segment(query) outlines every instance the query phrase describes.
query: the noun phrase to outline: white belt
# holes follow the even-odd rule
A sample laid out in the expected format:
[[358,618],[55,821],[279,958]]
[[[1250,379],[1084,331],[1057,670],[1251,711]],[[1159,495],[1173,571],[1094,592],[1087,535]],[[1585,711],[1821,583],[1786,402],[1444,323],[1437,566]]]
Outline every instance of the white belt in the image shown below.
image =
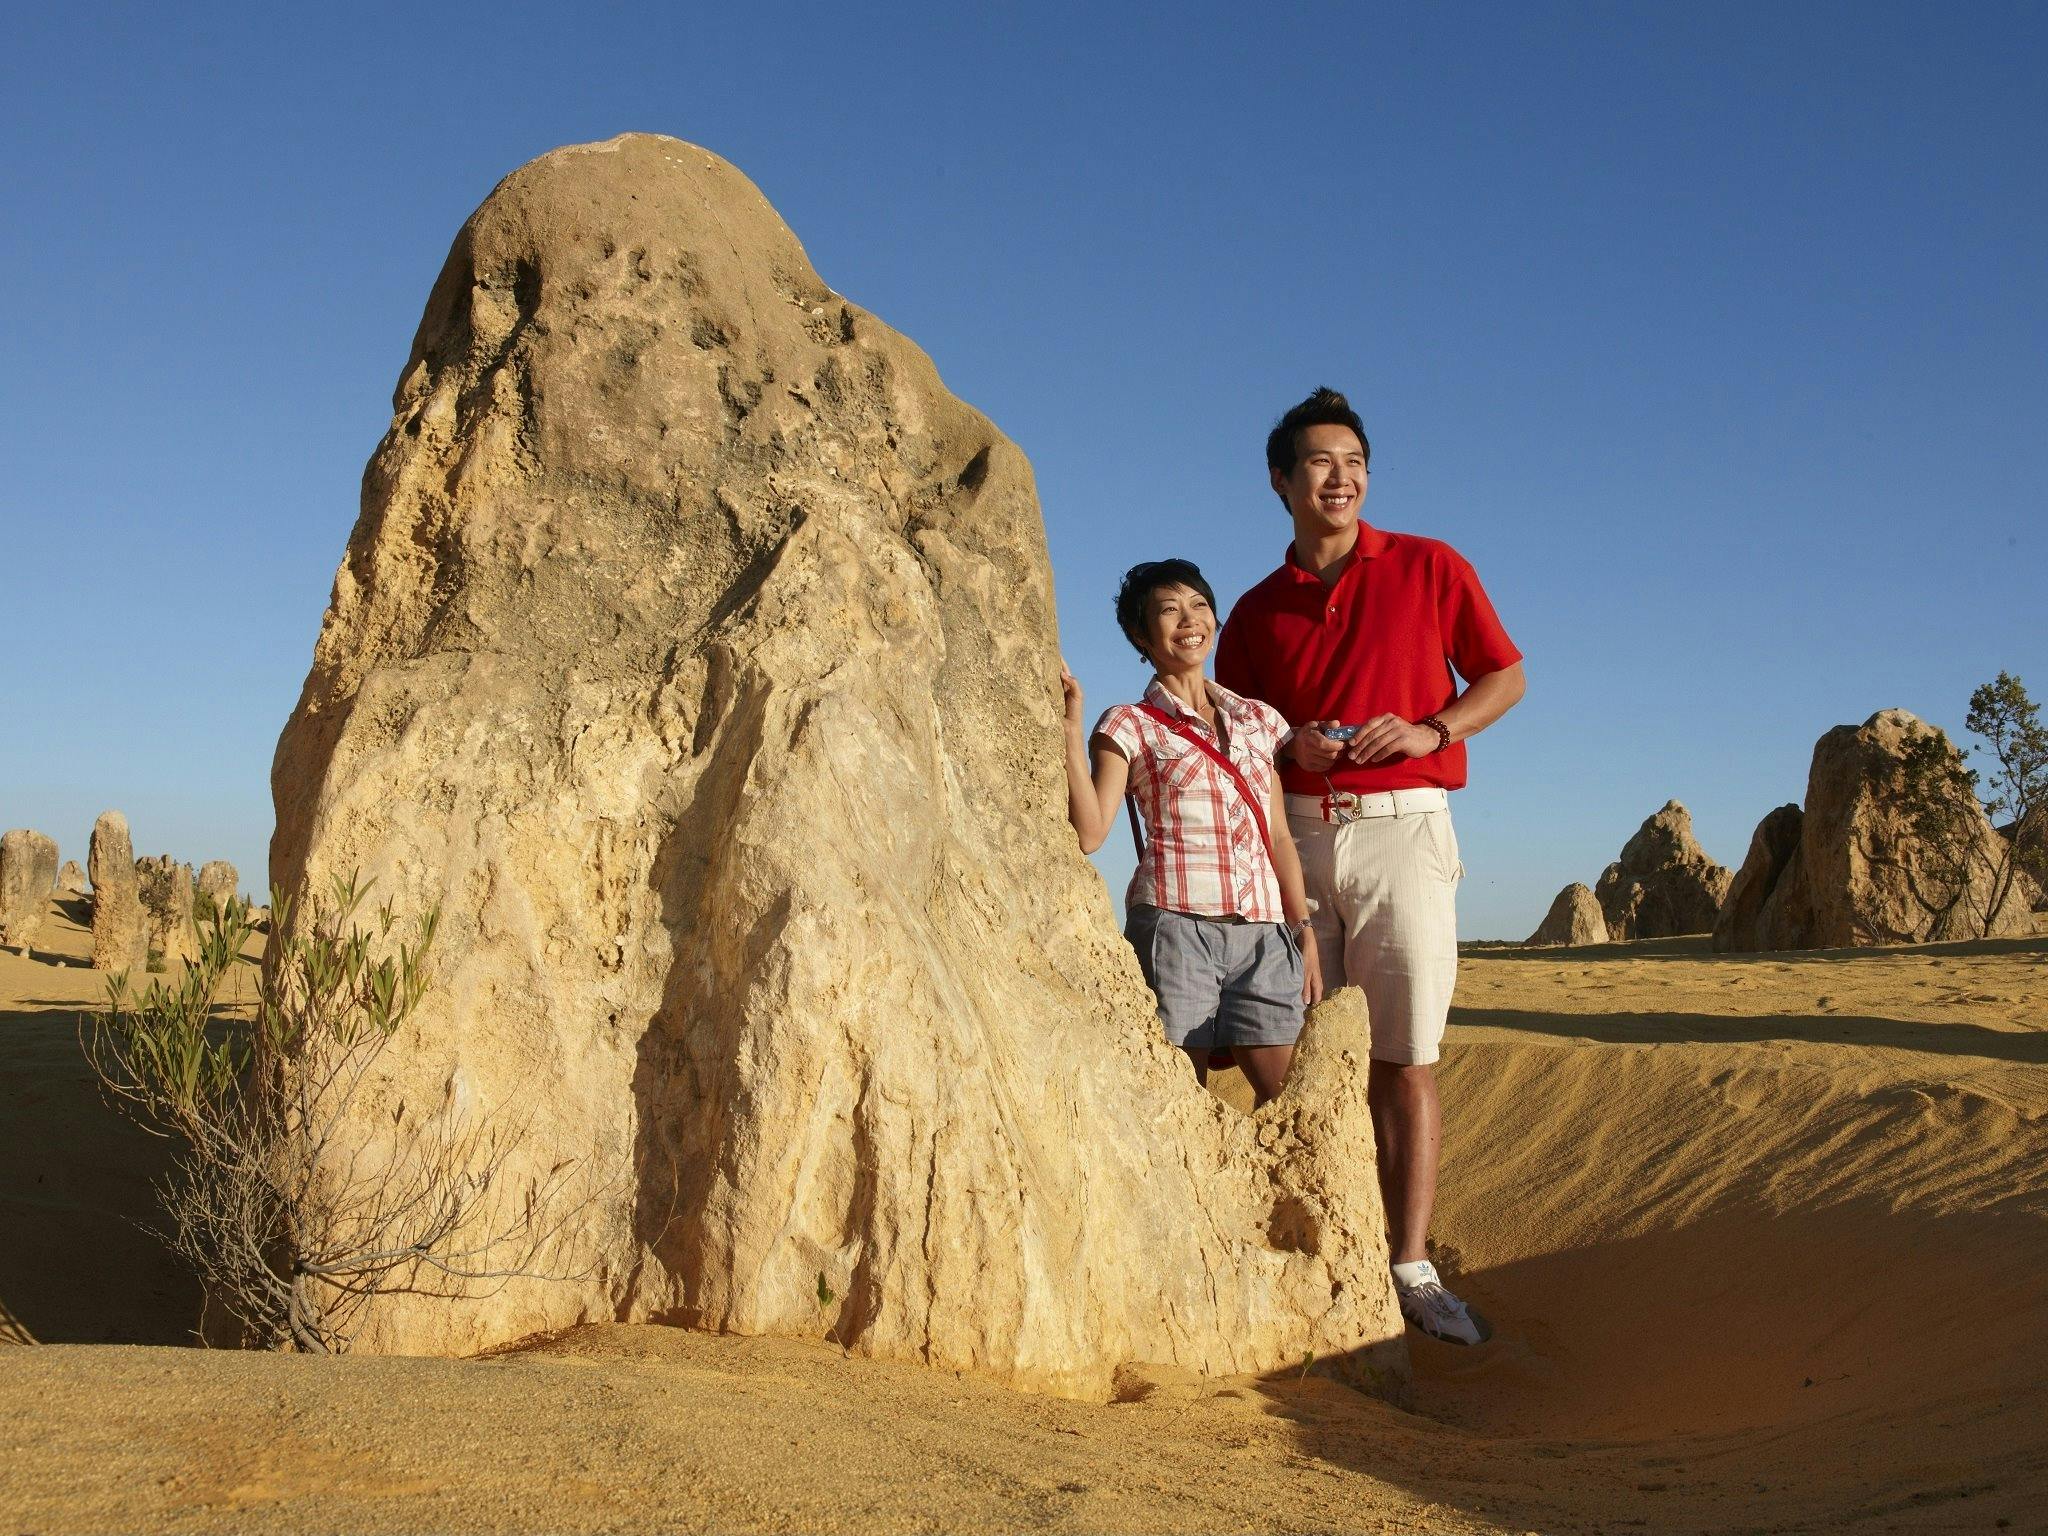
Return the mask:
[[1447,793],[1441,786],[1362,793],[1336,791],[1329,795],[1317,796],[1288,793],[1285,797],[1287,810],[1292,815],[1341,824],[1355,820],[1417,814],[1448,809]]

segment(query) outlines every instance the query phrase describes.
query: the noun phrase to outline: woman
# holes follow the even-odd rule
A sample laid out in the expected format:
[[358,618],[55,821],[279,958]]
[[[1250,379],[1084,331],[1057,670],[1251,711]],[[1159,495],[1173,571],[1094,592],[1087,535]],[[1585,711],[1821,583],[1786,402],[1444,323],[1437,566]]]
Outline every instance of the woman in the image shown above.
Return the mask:
[[1259,1105],[1272,1099],[1286,1080],[1305,1005],[1320,1000],[1322,984],[1299,863],[1272,761],[1290,729],[1271,706],[1233,694],[1207,679],[1205,669],[1218,629],[1212,590],[1195,565],[1178,559],[1143,563],[1126,574],[1115,602],[1118,626],[1154,669],[1142,703],[1112,707],[1084,737],[1082,688],[1063,667],[1069,814],[1084,853],[1101,847],[1128,791],[1145,828],[1139,860],[1128,891],[1126,933],[1153,990],[1168,1040],[1188,1052],[1203,1082],[1211,1050],[1229,1050],[1250,1081]]

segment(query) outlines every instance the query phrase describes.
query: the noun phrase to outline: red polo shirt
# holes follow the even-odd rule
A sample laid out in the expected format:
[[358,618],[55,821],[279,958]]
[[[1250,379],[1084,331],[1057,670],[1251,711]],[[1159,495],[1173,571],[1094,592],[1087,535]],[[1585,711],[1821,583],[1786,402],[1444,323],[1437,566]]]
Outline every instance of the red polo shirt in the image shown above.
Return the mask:
[[[1414,721],[1441,711],[1458,696],[1452,669],[1469,681],[1521,660],[1469,563],[1446,543],[1409,534],[1384,532],[1361,523],[1353,556],[1332,586],[1298,564],[1291,544],[1284,564],[1238,600],[1220,636],[1214,670],[1224,688],[1275,706],[1292,726],[1320,718],[1356,724],[1386,712]],[[1466,784],[1466,747],[1460,741],[1437,753],[1373,765],[1339,763],[1329,776],[1336,788],[1355,792],[1435,786],[1453,790]],[[1283,754],[1283,784],[1289,792],[1321,795],[1327,786]]]

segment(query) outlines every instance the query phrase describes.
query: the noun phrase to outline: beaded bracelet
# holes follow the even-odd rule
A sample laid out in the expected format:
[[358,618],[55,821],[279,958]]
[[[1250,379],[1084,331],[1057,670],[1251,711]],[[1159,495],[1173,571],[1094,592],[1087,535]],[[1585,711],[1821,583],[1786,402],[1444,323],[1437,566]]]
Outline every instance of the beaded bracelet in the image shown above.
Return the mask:
[[1433,715],[1416,722],[1433,730],[1438,738],[1438,744],[1435,750],[1439,752],[1446,750],[1451,743],[1451,736],[1448,727],[1437,717]]

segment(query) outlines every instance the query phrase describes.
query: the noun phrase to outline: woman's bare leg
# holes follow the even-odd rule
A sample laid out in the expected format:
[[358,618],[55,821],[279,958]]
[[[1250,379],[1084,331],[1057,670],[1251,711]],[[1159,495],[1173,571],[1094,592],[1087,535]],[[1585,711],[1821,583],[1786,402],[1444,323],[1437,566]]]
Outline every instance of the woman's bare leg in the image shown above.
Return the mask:
[[1294,1051],[1293,1044],[1270,1046],[1234,1046],[1236,1061],[1254,1090],[1255,1108],[1263,1105],[1277,1096],[1286,1081]]
[[1191,1061],[1198,1084],[1205,1087],[1207,1082],[1209,1047],[1183,1049]]

